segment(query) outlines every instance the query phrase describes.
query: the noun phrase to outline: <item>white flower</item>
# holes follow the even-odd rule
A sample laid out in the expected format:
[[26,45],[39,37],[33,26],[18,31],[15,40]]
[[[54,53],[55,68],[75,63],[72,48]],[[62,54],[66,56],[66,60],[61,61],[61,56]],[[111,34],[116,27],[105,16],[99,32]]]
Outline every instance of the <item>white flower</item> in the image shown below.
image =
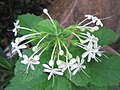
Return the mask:
[[14,23],[14,27],[13,31],[15,36],[17,36],[18,29],[20,28],[20,25],[17,24],[19,24],[19,20],[18,20]]
[[53,68],[46,64],[43,64],[43,67],[45,67],[44,72],[50,73],[49,74],[48,79],[49,81],[52,76],[53,76],[54,79],[54,75],[58,75],[62,76],[63,75],[63,71],[62,73],[61,69],[55,68]]
[[28,47],[27,46],[23,44],[19,45],[20,42],[22,42],[18,40],[20,39],[16,38],[15,43],[13,42],[11,42],[12,47],[14,48],[12,52],[13,53],[17,51],[17,52],[20,57],[22,57],[22,53],[21,53],[20,49],[24,49]]
[[[61,60],[57,61],[58,68],[62,69],[62,73],[63,72],[67,69],[70,70],[70,68],[76,61],[77,60],[73,58],[68,62],[67,60],[66,62],[62,61]],[[69,70],[69,72],[70,72],[70,71]]]
[[84,16],[88,19],[92,19],[93,15],[86,15]]
[[35,55],[34,57],[28,57],[27,55],[23,55],[23,59],[25,59],[21,61],[21,63],[27,65],[26,72],[27,74],[28,72],[29,66],[32,70],[36,70],[35,69],[33,65],[34,64],[39,64],[40,63],[39,60],[39,55]]
[[103,24],[99,18],[96,23],[97,26],[101,25],[99,26],[103,27]]
[[99,26],[103,27],[103,22],[102,24],[101,20],[94,16],[93,18],[92,16],[92,21],[94,24],[95,22],[97,26]]
[[85,67],[87,66],[83,65],[84,61],[84,59],[79,60],[81,59],[77,56],[76,58],[76,62],[78,63],[73,64],[71,67],[71,71],[73,71],[72,75],[74,75],[79,71],[87,68]]
[[99,62],[97,61],[99,60],[96,55],[102,56],[100,55],[101,51],[99,51],[100,47],[95,47],[97,48],[93,47],[97,45],[93,45],[92,43],[88,43],[88,45],[83,48],[87,51],[83,53],[82,56],[83,59],[87,57],[88,55],[88,60],[86,61],[90,62],[92,58],[96,60],[95,61]]
[[82,34],[87,36],[82,38],[84,38],[87,39],[82,42],[83,43],[88,43],[86,42],[90,43],[88,42],[97,43],[98,42],[98,38],[93,35],[93,33],[91,36],[89,32],[85,33],[87,34]]

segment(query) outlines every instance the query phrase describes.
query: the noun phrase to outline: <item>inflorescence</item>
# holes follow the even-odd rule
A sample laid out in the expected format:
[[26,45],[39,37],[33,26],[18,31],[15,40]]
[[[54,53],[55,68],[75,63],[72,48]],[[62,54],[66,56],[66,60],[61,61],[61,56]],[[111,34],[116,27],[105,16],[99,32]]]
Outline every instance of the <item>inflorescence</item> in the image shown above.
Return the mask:
[[[74,35],[75,38],[77,38],[77,42],[74,45],[84,50],[83,54],[80,56],[73,57],[72,53],[75,53],[70,51],[66,42],[65,39],[61,39],[57,34],[57,36],[53,45],[52,52],[48,52],[51,53],[51,57],[48,63],[46,63],[42,64],[44,68],[44,72],[48,73],[48,80],[49,80],[56,75],[58,75],[62,76],[67,69],[68,71],[71,79],[72,75],[76,75],[76,73],[81,71],[85,73],[87,75],[84,70],[86,69],[85,62],[91,62],[91,60],[95,60],[97,62],[102,61],[98,58],[101,57],[103,55],[104,51],[100,51],[101,47],[98,43],[99,42],[99,38],[98,38],[89,32],[94,32],[100,29],[99,28],[99,27],[103,27],[103,25],[100,19],[99,20],[96,16],[90,15],[85,15],[85,19],[78,24],[73,28],[77,29],[82,31],[79,34],[73,30],[70,29],[73,29],[69,27],[68,29],[71,30],[71,34]],[[41,55],[48,49],[46,48],[51,48],[49,45],[51,44],[49,43],[42,45],[43,41],[47,39],[49,35],[49,33],[42,32],[38,32],[35,30],[29,28],[23,27],[19,25],[20,20],[17,20],[16,23],[14,23],[15,28],[13,30],[15,36],[17,36],[20,30],[26,30],[34,33],[30,34],[28,34],[20,37],[16,37],[16,38],[14,42],[11,43],[13,48],[14,48],[12,52],[13,53],[17,52],[19,56],[23,58],[24,59],[20,62],[25,65],[26,65],[26,73],[28,73],[29,69],[35,70],[35,69],[34,65],[38,65],[42,59],[40,59]],[[30,56],[27,55],[22,53],[21,50],[26,49],[28,49],[27,44],[33,42],[36,38],[37,34],[39,36],[41,36],[36,45],[32,47],[33,54]],[[54,21],[49,14],[47,9],[43,9],[43,11],[49,18],[54,28],[57,29]],[[85,24],[83,24],[87,21],[90,21]],[[91,24],[94,24],[94,26],[89,25]],[[61,60],[64,58],[65,60]],[[20,43],[23,42],[24,40],[24,43]],[[62,56],[63,58],[61,58]]]

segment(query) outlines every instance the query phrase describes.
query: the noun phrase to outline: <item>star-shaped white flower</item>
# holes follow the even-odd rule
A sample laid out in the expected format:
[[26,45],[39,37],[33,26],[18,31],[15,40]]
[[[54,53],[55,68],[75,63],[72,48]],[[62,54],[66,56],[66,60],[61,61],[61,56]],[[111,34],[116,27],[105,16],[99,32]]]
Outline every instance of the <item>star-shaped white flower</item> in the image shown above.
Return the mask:
[[92,19],[93,15],[86,15],[84,16],[88,19]]
[[82,34],[86,36],[83,38],[85,38],[84,42],[81,43],[89,43],[89,42],[93,43],[97,43],[98,42],[98,38],[96,37],[92,34],[92,36],[88,31],[86,34]]
[[29,67],[33,70],[35,70],[35,67],[32,65],[35,64],[35,65],[40,63],[39,59],[39,55],[35,55],[34,57],[28,57],[27,55],[23,55],[23,59],[25,59],[21,61],[21,63],[27,65],[26,72],[27,74],[28,72]]
[[77,56],[76,59],[76,63],[71,66],[71,71],[73,71],[72,75],[74,75],[79,71],[87,68],[85,67],[87,66],[83,65],[84,63],[84,59],[79,60],[81,59]]
[[53,75],[53,79],[54,77],[54,75],[58,75],[62,76],[63,75],[63,71],[62,73],[61,69],[50,67],[49,65],[45,64],[43,64],[43,67],[45,67],[44,72],[45,72],[49,73],[48,80],[50,80]]
[[88,45],[82,48],[86,50],[87,51],[83,53],[82,56],[83,59],[87,57],[88,57],[88,60],[86,61],[90,62],[92,58],[96,60],[95,61],[99,62],[97,61],[99,60],[96,55],[101,56],[102,51],[101,53],[99,45],[98,47],[94,47],[97,46],[92,44],[93,43],[88,43]]
[[19,45],[19,43],[22,41],[20,39],[16,38],[15,40],[15,44],[14,42],[11,42],[12,47],[14,48],[12,52],[12,53],[17,52],[20,57],[22,57],[22,54],[20,50],[23,49],[27,48],[27,46],[23,44]]
[[99,19],[95,16],[92,17],[92,21],[94,24],[95,22],[97,26],[99,26],[103,27],[103,24],[100,19]]
[[[62,69],[62,73],[63,72],[67,69],[70,70],[70,68],[76,61],[75,57],[74,59],[73,57],[69,62],[67,61],[65,62],[61,60],[57,61],[58,68]],[[69,72],[70,72],[70,71],[69,70]]]
[[21,21],[17,20],[14,24],[14,30],[13,28],[14,36],[17,36],[18,29],[20,28],[19,22]]

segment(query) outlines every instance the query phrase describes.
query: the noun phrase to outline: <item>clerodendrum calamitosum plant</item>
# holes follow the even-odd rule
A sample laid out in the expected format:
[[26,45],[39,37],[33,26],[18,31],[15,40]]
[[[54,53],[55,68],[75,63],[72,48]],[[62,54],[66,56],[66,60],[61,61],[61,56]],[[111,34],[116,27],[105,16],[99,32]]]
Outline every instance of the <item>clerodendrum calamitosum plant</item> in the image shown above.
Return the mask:
[[[17,36],[15,40],[15,41],[11,43],[13,48],[14,48],[12,52],[14,54],[16,51],[20,57],[20,60],[17,62],[15,72],[15,78],[12,80],[10,85],[5,89],[8,90],[14,90],[19,86],[20,88],[24,88],[26,90],[76,90],[85,88],[89,87],[91,89],[89,90],[93,90],[98,87],[100,90],[101,86],[104,90],[107,90],[107,87],[110,86],[116,85],[120,82],[120,77],[118,72],[116,70],[120,69],[119,68],[119,67],[114,70],[116,71],[113,70],[114,65],[120,63],[119,59],[120,59],[118,56],[113,55],[109,54],[105,55],[105,51],[101,51],[101,46],[109,44],[113,42],[116,38],[117,37],[115,33],[105,28],[100,28],[104,26],[103,25],[100,19],[99,20],[96,16],[90,15],[85,15],[85,19],[79,23],[62,29],[57,22],[58,21],[53,20],[49,14],[47,8],[42,11],[50,18],[45,20],[30,14],[20,16],[14,25],[15,27],[13,30],[15,36]],[[71,35],[75,36],[70,40],[66,39],[71,36]],[[28,48],[27,44],[32,43],[32,47]],[[115,63],[111,63],[112,59],[116,59]],[[35,82],[32,86],[30,85],[34,80]],[[113,83],[109,82],[109,80],[113,80]],[[24,36],[18,36],[18,35],[22,34]],[[92,27],[91,24],[95,24]],[[111,72],[107,71],[107,69],[111,71]],[[24,74],[28,74],[25,77]],[[15,87],[11,86],[13,85],[17,87]],[[23,52],[20,51],[23,50]],[[22,79],[19,78],[22,77]],[[110,36],[112,35],[113,37]],[[69,41],[69,46],[68,44]],[[111,66],[109,65],[112,64]],[[45,79],[47,78],[48,80]],[[110,79],[113,78],[115,79]],[[28,85],[27,87],[25,86]]]

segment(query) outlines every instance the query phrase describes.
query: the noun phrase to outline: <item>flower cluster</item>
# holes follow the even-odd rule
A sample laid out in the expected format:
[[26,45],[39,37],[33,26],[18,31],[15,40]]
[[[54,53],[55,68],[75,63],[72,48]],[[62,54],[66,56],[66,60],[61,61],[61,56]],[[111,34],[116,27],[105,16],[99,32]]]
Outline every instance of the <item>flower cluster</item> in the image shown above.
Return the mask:
[[[26,73],[28,73],[30,67],[32,70],[36,70],[35,69],[34,65],[40,64],[40,57],[47,49],[48,48],[52,46],[50,46],[51,41],[53,41],[55,42],[52,42],[53,47],[52,49],[51,55],[50,59],[48,60],[48,64],[42,64],[45,69],[43,71],[49,74],[48,76],[48,80],[49,80],[56,75],[60,75],[60,76],[64,75],[64,72],[67,71],[69,72],[70,78],[74,75],[81,71],[85,73],[84,70],[85,69],[86,69],[85,63],[92,61],[90,60],[94,60],[97,62],[102,61],[98,58],[101,57],[104,51],[100,51],[101,47],[98,43],[99,41],[99,39],[92,34],[90,33],[100,29],[99,28],[99,27],[103,27],[103,25],[100,19],[99,20],[96,16],[90,15],[85,15],[86,19],[79,23],[75,28],[75,29],[80,30],[82,31],[79,33],[75,32],[75,31],[70,29],[71,34],[75,36],[77,38],[77,42],[74,45],[84,50],[83,54],[80,56],[76,55],[74,59],[73,51],[72,53],[68,48],[67,42],[64,38],[59,37],[59,35],[63,33],[63,32],[58,35],[57,33],[53,40],[52,38],[50,42],[46,43],[43,44],[43,41],[48,39],[50,34],[45,32],[38,32],[35,30],[30,29],[25,27],[21,27],[19,24],[20,21],[19,20],[15,23],[14,24],[15,28],[13,30],[15,36],[17,36],[17,33],[21,30],[27,30],[33,33],[29,34],[19,37],[18,37],[14,40],[16,41],[11,43],[13,48],[14,48],[12,52],[13,53],[17,52],[19,56],[23,58],[23,59],[21,62],[21,63],[26,65]],[[29,48],[27,46],[27,44],[32,42],[37,39],[38,39],[38,42],[34,45],[36,46],[32,46],[32,50],[33,54],[29,56],[26,54],[22,54],[22,52],[21,50]],[[43,11],[49,18],[54,28],[57,29],[57,26],[56,26],[54,21],[49,14],[47,9],[44,9]],[[87,23],[83,25],[81,25],[87,20],[91,21]],[[93,23],[96,26],[88,26]],[[90,31],[85,32],[83,31],[88,30]],[[38,37],[38,38],[35,37],[39,36]],[[42,59],[41,60],[42,62]]]

